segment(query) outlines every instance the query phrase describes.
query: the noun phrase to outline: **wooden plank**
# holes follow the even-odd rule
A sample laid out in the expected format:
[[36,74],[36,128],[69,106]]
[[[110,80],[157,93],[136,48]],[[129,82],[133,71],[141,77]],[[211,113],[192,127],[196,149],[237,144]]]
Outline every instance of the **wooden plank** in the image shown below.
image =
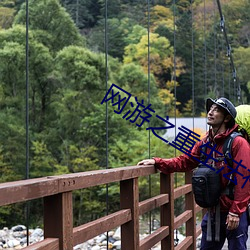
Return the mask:
[[44,197],[45,196],[53,195],[57,193],[58,193],[58,179],[53,177],[46,177],[42,178],[37,178],[12,182],[2,183],[0,185],[0,206],[16,203]]
[[[186,237],[191,236],[195,239],[196,239],[196,204],[194,199],[193,192],[192,192],[185,195],[185,210],[191,210],[192,214],[191,218],[186,222]],[[185,173],[185,183],[191,183],[193,173],[192,174],[192,171]],[[196,241],[193,241],[191,245],[188,248],[188,250],[196,250]]]
[[182,186],[174,189],[174,199],[176,199],[183,195],[188,194],[186,193],[192,192],[192,185],[190,184],[186,184]]
[[184,212],[174,219],[174,229],[177,229],[178,228],[186,222],[192,217],[192,211],[190,210],[188,210]]
[[59,238],[60,249],[67,250],[73,250],[73,217],[72,196],[72,192],[65,192],[67,193],[58,194],[53,196],[45,197],[44,200],[44,238]]
[[103,217],[93,221],[77,227],[73,229],[73,240],[74,246],[76,245],[84,242],[95,237],[96,236],[113,229],[129,221],[131,221],[131,213],[130,209],[124,209],[119,211]]
[[161,194],[159,195],[146,200],[139,203],[139,215],[142,215],[152,210],[165,204],[169,202],[169,198],[168,194]]
[[200,234],[201,236],[202,230],[202,229],[200,225],[199,225],[196,230],[196,236],[197,238]]
[[203,208],[196,204],[195,209],[195,213],[197,213],[203,210]]
[[136,179],[133,179],[121,181],[120,186],[120,203],[121,209],[130,209],[132,217],[130,221],[126,223],[121,226],[121,249],[138,250],[139,250],[139,195],[138,178],[134,178]]
[[32,244],[26,247],[22,248],[24,250],[59,250],[59,239],[53,238],[46,238],[48,239],[44,239],[43,241]]
[[161,227],[151,234],[140,241],[140,250],[146,250],[150,249],[156,244],[160,241],[165,238],[169,235],[169,227],[165,226],[163,227]]
[[163,194],[169,194],[169,201],[168,203],[161,206],[160,212],[161,222],[161,226],[168,226],[169,228],[169,232],[168,236],[161,241],[161,250],[173,250],[174,248],[174,181],[173,174],[166,175],[162,173],[160,175],[160,193]]
[[79,189],[91,187],[114,182],[118,182],[124,180],[140,177],[138,176],[146,176],[157,173],[155,167],[151,165],[145,165],[143,166],[131,166],[111,169],[103,170],[90,171],[86,172],[72,174],[62,175],[57,177],[60,178],[59,183],[60,192],[62,192]]
[[173,249],[178,250],[180,250],[189,249],[190,247],[193,243],[193,237],[191,236],[189,236],[187,237]]
[[57,193],[70,191],[85,188],[116,182],[133,178],[136,178],[140,176],[145,176],[156,173],[156,170],[154,166],[132,166],[128,167],[124,167],[112,169],[91,171],[78,173],[61,175],[57,176],[50,176],[41,178],[37,178],[26,180],[22,180],[13,182],[1,183],[0,186],[0,206],[21,202],[44,197],[57,194]]

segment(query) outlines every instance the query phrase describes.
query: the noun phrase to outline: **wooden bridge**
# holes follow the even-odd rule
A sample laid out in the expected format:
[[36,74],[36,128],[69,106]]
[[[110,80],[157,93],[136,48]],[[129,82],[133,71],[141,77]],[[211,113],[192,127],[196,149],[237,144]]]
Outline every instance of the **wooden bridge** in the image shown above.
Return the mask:
[[[202,209],[195,204],[192,192],[191,179],[191,173],[185,173],[185,185],[178,188],[174,189],[174,181],[173,174],[168,175],[160,174],[160,192],[157,196],[151,197],[149,199],[139,202],[139,189],[138,178],[142,176],[149,176],[157,173],[154,166],[131,166],[126,167],[77,173],[18,181],[0,184],[0,206],[11,204],[42,198],[44,206],[44,240],[26,247],[22,249],[29,250],[72,250],[75,245],[82,243],[96,236],[111,230],[117,227],[121,226],[121,249],[126,250],[148,250],[156,244],[161,242],[161,250],[167,250],[174,249],[178,250],[185,249],[196,249],[196,239],[201,233],[201,228],[196,226],[196,214]],[[120,182],[120,210],[108,215],[77,227],[73,227],[73,212],[72,191],[111,183],[114,182]],[[160,227],[150,235],[140,241],[139,237],[139,216],[160,207]],[[174,230],[178,228],[184,223],[186,227],[186,236],[184,240],[175,247],[174,244]],[[177,217],[174,216],[174,200],[181,196],[185,196],[185,211]]]

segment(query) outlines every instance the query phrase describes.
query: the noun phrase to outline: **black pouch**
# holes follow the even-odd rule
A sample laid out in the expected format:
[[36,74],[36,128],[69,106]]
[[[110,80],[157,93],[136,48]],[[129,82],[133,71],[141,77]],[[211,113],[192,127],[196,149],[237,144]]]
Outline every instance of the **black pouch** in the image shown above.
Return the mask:
[[219,174],[215,172],[216,171],[202,164],[199,164],[199,166],[194,172],[192,178],[192,183],[193,191],[196,203],[200,206],[204,208],[214,207],[215,206],[219,203],[219,199],[221,195],[221,187],[220,178]]

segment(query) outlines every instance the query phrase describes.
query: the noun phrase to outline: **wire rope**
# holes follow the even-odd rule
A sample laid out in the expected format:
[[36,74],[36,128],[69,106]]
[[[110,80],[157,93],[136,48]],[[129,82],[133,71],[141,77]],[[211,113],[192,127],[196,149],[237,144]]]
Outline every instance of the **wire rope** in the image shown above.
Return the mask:
[[[148,97],[148,104],[150,104],[150,10],[150,0],[147,0],[147,13],[148,11],[147,18],[147,32],[148,46],[148,50],[147,52],[148,56],[147,60],[148,60]],[[150,147],[151,141],[151,137],[150,130],[148,130],[148,158],[152,157],[151,156],[151,145]],[[151,233],[152,225],[152,213],[150,210],[149,215],[149,233]],[[151,197],[152,193],[151,186],[151,175],[148,176],[149,193],[149,197]]]
[[193,4],[193,0],[191,0],[191,25],[192,35],[191,33],[192,41],[192,77],[191,75],[192,83],[192,108],[193,124],[193,131],[194,129],[194,124],[195,108],[194,102],[195,100],[195,94],[194,83],[195,85],[194,76],[194,28],[193,23],[194,17]]
[[206,33],[206,0],[204,0],[204,21],[203,19],[204,23],[204,31],[203,29],[204,35],[204,87],[205,91],[204,92],[206,98],[207,96],[207,50]]
[[[177,112],[177,100],[176,102],[177,97],[177,93],[176,78],[176,2],[177,1],[173,0],[173,34],[173,45],[174,49],[173,58],[173,75],[172,79],[174,83],[174,95],[175,99],[174,104],[175,124],[175,137],[177,133],[176,123],[177,125],[177,118],[176,120]],[[177,182],[177,178],[175,178],[175,186]],[[175,149],[175,157],[176,155],[176,147]]]
[[234,62],[231,47],[228,37],[226,28],[225,19],[223,15],[221,5],[220,0],[216,0],[218,8],[219,11],[221,28],[222,32],[223,32],[227,47],[227,55],[230,61],[230,68],[232,71],[233,84],[234,88],[233,90],[234,94],[236,92],[238,103],[240,104],[242,103],[241,88],[240,82],[241,81],[237,80],[237,73]]
[[[174,105],[175,123],[175,136],[176,138],[177,130],[176,126],[177,124],[177,92],[176,75],[176,2],[177,1],[173,0],[172,4],[173,4],[173,41],[174,52],[173,55],[173,72],[174,90],[174,98],[175,96]],[[176,244],[174,245],[178,245],[178,241],[179,243],[177,228],[175,231],[175,240]],[[177,187],[177,183],[178,181],[177,177],[178,177],[176,172],[175,175],[175,187]],[[176,156],[176,147],[175,149],[175,158]]]
[[213,1],[214,9],[214,28],[213,26],[214,30],[213,29],[214,33],[214,92],[216,96],[216,98],[218,97],[217,94],[218,96],[217,87],[217,37],[216,26],[216,22],[215,5],[216,5],[215,0]]
[[[104,36],[105,44],[105,76],[106,94],[108,91],[108,77],[109,79],[108,70],[108,21],[107,23],[108,17],[108,0],[105,0],[105,24],[104,22],[105,28],[105,38]],[[106,114],[105,118],[106,132],[106,169],[108,169],[109,165],[108,156],[109,156],[108,152],[109,144],[109,135],[108,130],[109,126],[108,111],[108,102],[106,102]],[[106,215],[108,215],[109,209],[109,187],[107,183],[106,185]],[[108,248],[108,231],[107,233],[107,250]]]
[[[25,49],[26,63],[25,61],[26,67],[25,66],[26,76],[26,101],[25,105],[26,109],[26,117],[25,121],[26,127],[26,170],[25,179],[29,179],[29,0],[26,0],[26,42]],[[28,202],[26,202],[25,210],[26,218],[26,228],[27,232],[26,235],[27,245],[29,245],[29,217],[30,203]]]

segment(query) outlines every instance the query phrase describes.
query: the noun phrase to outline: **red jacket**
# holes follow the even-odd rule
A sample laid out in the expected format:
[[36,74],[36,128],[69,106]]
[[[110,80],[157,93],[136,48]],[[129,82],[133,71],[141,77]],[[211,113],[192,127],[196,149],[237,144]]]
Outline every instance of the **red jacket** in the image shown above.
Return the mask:
[[[234,188],[234,200],[231,200],[223,193],[220,199],[221,211],[226,212],[230,211],[231,212],[240,215],[245,211],[250,200],[250,179],[243,178],[250,175],[250,145],[245,139],[238,135],[234,140],[232,146],[232,157],[234,161],[233,168],[239,172],[234,174],[237,180],[237,184]],[[190,156],[184,154],[178,157],[169,159],[154,158],[155,162],[155,166],[162,172],[166,174],[176,172],[184,172],[192,170],[198,166],[199,162]],[[201,151],[200,146],[204,143],[208,142],[208,138],[212,143],[217,145],[216,150],[223,154],[223,145],[227,136],[233,132],[238,130],[238,125],[235,125],[234,127],[221,134],[217,134],[214,138],[212,142],[212,138],[209,136],[210,130],[202,140],[197,142],[191,151],[191,155],[197,159],[200,159]],[[220,161],[215,163],[216,168],[221,169],[224,165],[224,169],[220,173],[222,188],[223,189],[226,187],[229,181],[230,175],[222,176],[232,171],[228,167],[225,161]],[[221,157],[225,158],[214,151],[213,158]],[[237,167],[237,162],[240,162],[242,160],[242,165],[246,167],[246,168],[239,166]],[[211,150],[207,146],[207,155]],[[242,188],[244,183],[246,185]]]

